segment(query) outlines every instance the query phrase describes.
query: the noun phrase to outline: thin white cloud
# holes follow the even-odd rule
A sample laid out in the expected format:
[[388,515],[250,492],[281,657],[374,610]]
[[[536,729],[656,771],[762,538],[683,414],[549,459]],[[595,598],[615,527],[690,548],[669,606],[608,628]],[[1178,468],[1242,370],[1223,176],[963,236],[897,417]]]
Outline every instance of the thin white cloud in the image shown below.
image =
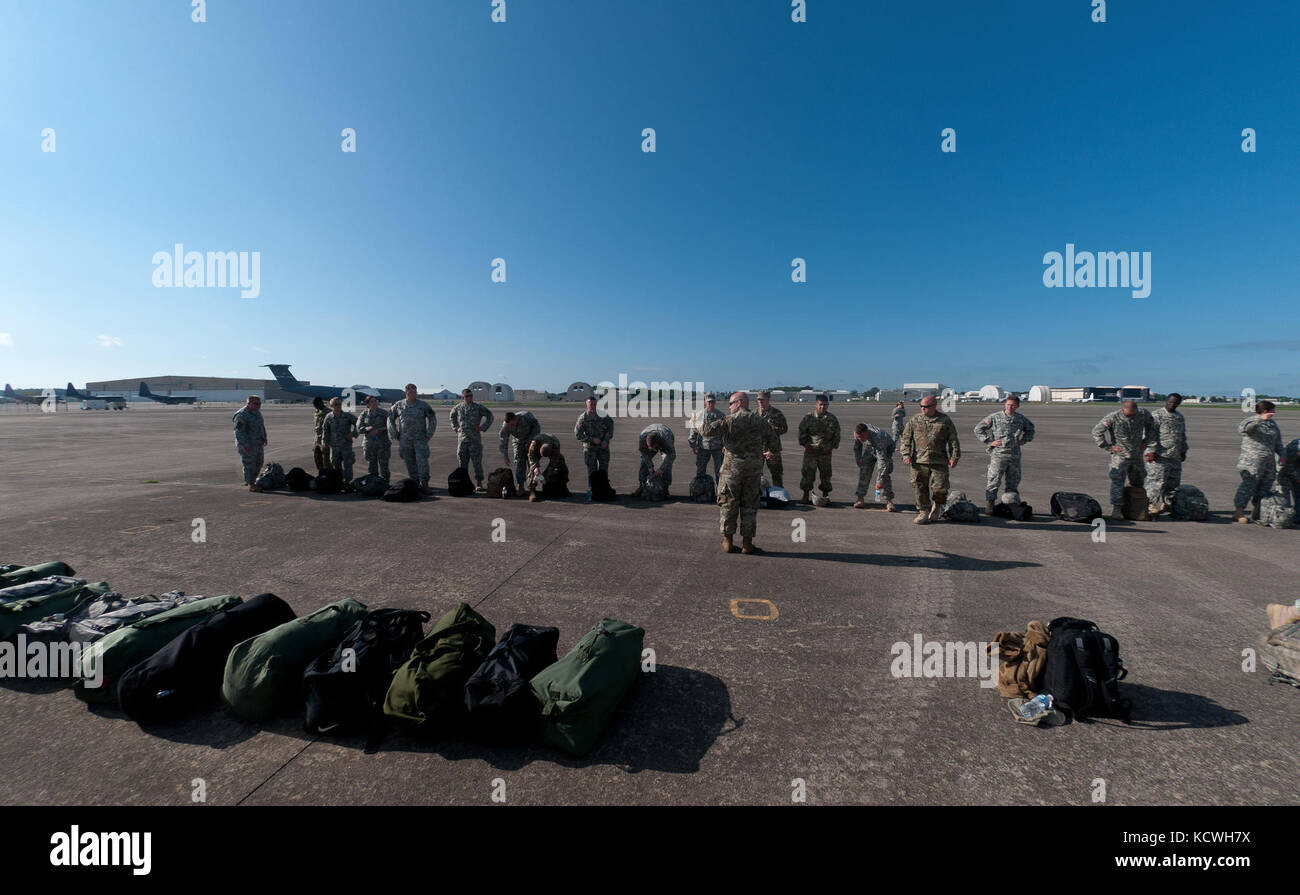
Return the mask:
[[271,353],[267,350],[255,345],[249,347],[252,351],[263,354],[269,354]]
[[4,332],[0,332],[0,347],[12,347],[14,343],[11,334]]
[[118,337],[101,334],[97,338],[97,342],[101,347],[110,348],[120,347],[124,345],[124,340]]

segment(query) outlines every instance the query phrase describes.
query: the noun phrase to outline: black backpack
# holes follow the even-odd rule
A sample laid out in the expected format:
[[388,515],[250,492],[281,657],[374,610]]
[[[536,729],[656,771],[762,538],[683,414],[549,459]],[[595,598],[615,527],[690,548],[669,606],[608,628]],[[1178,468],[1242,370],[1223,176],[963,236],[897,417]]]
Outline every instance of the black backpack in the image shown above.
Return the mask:
[[462,466],[455,469],[448,475],[448,489],[451,496],[456,497],[470,496],[474,493],[475,489],[470,477],[468,469]]
[[313,481],[313,477],[300,467],[294,467],[285,475],[287,487],[292,491],[298,492],[305,491],[310,489]]
[[589,484],[593,502],[607,502],[616,500],[617,494],[610,484],[608,471],[598,469],[589,474]]
[[1052,514],[1063,521],[1089,524],[1095,519],[1103,517],[1102,508],[1098,502],[1087,494],[1070,492],[1057,492],[1052,494],[1050,501],[1050,506]]
[[353,479],[351,483],[351,491],[366,497],[380,497],[387,491],[389,484],[386,480],[376,475],[367,474]]
[[344,483],[341,471],[333,469],[327,469],[317,475],[315,481],[315,489],[318,494],[336,494],[342,492]]
[[409,478],[405,478],[390,486],[382,495],[383,500],[391,502],[413,502],[419,500],[420,496],[418,483]]
[[1055,706],[1065,709],[1076,718],[1111,717],[1130,723],[1131,701],[1120,696],[1118,682],[1128,675],[1120,658],[1118,641],[1112,636],[1100,631],[1094,622],[1061,616],[1048,624],[1050,638],[1041,691],[1052,695]]
[[293,609],[275,594],[265,593],[212,615],[180,634],[147,659],[131,667],[118,681],[118,700],[123,713],[141,725],[178,719],[216,697],[220,692],[227,657],[236,644],[259,635],[296,618]]
[[1017,501],[1013,503],[995,503],[991,512],[992,517],[1009,519],[1015,521],[1025,521],[1032,518],[1032,506],[1026,503]]
[[530,680],[544,669],[557,661],[558,628],[516,624],[511,626],[467,682],[465,688],[468,734],[489,742],[510,743],[526,742],[537,735],[539,707],[530,687]]
[[349,631],[339,645],[317,657],[304,671],[303,686],[306,702],[306,728],[311,734],[373,732],[381,725],[383,701],[396,669],[408,659],[414,647],[424,636],[423,625],[430,620],[429,612],[395,609],[378,609],[366,613]]

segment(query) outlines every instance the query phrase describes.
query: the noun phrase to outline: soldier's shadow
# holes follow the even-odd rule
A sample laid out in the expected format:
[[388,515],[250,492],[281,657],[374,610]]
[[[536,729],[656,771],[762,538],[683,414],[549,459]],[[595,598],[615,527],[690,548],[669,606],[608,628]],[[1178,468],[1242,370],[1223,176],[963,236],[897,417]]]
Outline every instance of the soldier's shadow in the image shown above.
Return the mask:
[[777,558],[787,558],[809,559],[881,566],[959,571],[991,572],[1022,568],[1041,567],[1039,563],[1014,560],[990,560],[931,549],[936,556],[826,552],[763,551],[765,555]]

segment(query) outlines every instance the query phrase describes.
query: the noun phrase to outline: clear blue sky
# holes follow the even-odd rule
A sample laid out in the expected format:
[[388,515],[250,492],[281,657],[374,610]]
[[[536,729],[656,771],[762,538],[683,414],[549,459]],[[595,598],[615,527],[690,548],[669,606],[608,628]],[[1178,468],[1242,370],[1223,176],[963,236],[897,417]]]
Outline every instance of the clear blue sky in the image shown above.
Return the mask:
[[[808,0],[808,23],[791,23],[788,0],[648,0],[590,3],[507,0],[508,22],[492,24],[490,0],[375,2],[209,0],[206,24],[191,23],[189,0],[31,0],[0,5],[0,379],[25,387],[158,374],[257,376],[259,363],[284,362],[315,383],[456,388],[476,378],[547,389],[617,377],[868,387],[936,379],[959,387],[1145,383],[1159,390],[1300,393],[1300,64],[1300,6],[1292,0],[1221,3],[1111,0],[1105,25],[1090,22],[1090,0],[902,3]],[[1152,295],[1142,300],[1121,289],[1046,289],[1042,256],[1070,242],[1082,250],[1152,252]],[[261,252],[261,296],[248,300],[232,289],[154,289],[152,256],[180,242],[189,250]],[[808,259],[808,283],[790,282],[793,257]],[[508,283],[490,282],[492,258],[506,258]],[[940,153],[940,131],[956,128],[957,153]],[[340,152],[342,128],[357,129],[357,153]],[[1256,128],[1259,152],[1241,152],[1242,128]],[[657,129],[657,153],[641,152],[643,127]],[[55,128],[57,152],[41,152],[42,129]]]

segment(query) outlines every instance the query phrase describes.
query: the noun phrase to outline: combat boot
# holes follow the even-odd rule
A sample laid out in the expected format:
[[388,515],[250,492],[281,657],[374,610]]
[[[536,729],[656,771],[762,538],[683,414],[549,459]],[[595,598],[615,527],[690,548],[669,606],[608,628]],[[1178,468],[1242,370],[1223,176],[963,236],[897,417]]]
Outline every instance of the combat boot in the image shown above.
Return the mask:
[[1250,521],[1246,513],[1246,508],[1242,506],[1234,507],[1234,515],[1233,520],[1234,522],[1248,524]]
[[723,536],[722,548],[724,553],[733,553],[737,551],[733,544],[733,536],[728,534]]
[[804,490],[802,493],[801,503],[807,505],[811,505],[811,494],[810,490]]
[[529,493],[528,500],[531,502],[539,502],[540,499],[537,494],[535,485],[529,488]]
[[994,500],[987,500],[987,512],[991,515],[993,514],[996,503]]
[[748,555],[762,553],[765,551],[755,545],[751,537],[743,537],[742,542],[742,553]]
[[862,509],[866,508],[866,504],[862,498],[858,498],[853,505],[853,508]]
[[248,486],[248,491],[255,493],[259,493],[263,491],[262,487],[256,484],[257,483],[253,483]]
[[1111,508],[1110,519],[1116,521],[1122,521],[1124,517],[1121,505],[1113,504]]
[[1165,511],[1166,507],[1164,503],[1158,504],[1149,504],[1148,511],[1149,518],[1154,519],[1161,513]]
[[897,512],[897,508],[892,500],[887,500],[884,510],[891,513]]
[[921,525],[929,523],[929,508],[920,508],[918,513],[913,521],[915,524]]
[[940,495],[936,494],[934,497],[934,502],[930,510],[929,517],[931,522],[937,522],[941,521],[946,501],[946,495]]

